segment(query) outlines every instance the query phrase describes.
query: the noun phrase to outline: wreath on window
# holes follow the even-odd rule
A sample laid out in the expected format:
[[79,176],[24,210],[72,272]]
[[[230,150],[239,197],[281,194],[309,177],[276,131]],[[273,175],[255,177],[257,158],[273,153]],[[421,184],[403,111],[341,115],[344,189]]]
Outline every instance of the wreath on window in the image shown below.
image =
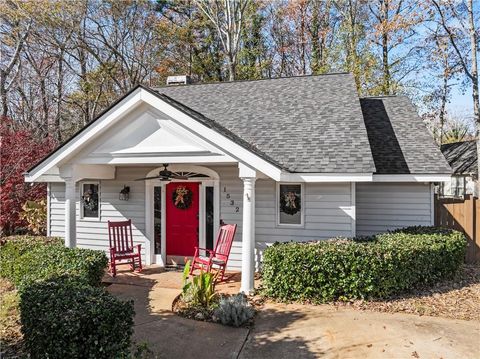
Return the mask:
[[174,204],[175,207],[179,209],[187,209],[191,206],[192,202],[192,192],[184,186],[178,186],[175,190],[172,195],[172,200]]
[[294,192],[285,192],[287,193],[283,193],[280,199],[280,205],[281,211],[287,214],[292,215],[298,213],[301,209],[300,196],[298,195]]
[[98,194],[94,193],[91,189],[87,189],[89,190],[85,191],[82,197],[82,203],[84,208],[90,211],[96,210],[98,207]]

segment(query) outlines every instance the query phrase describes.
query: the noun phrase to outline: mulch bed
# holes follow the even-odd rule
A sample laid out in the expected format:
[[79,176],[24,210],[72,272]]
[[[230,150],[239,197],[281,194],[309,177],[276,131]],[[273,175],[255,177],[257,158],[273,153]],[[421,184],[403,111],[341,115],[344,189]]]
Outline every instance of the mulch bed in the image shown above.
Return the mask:
[[366,301],[360,300],[349,302],[334,302],[335,307],[348,307],[360,310],[370,310],[382,312],[399,313],[407,313],[419,315],[425,315],[455,319],[480,321],[480,265],[465,265],[461,272],[454,279],[439,283],[433,287],[425,288],[420,288],[412,292],[397,296],[384,300],[376,300]]
[[[203,321],[222,324],[215,318],[213,310],[208,310],[204,308],[200,307],[188,307],[182,298],[180,293],[174,300],[172,304],[172,311],[176,314],[182,317],[199,321]],[[254,308],[257,314],[259,308],[264,304],[264,300],[261,296],[257,296],[247,298],[249,302]],[[240,327],[249,327],[253,326],[254,318],[248,322]],[[221,293],[222,298],[234,296],[231,294]]]
[[206,309],[202,307],[188,307],[186,303],[182,299],[180,293],[174,300],[172,304],[172,311],[178,315],[185,318],[197,320],[202,321],[215,322],[213,316],[213,311]]

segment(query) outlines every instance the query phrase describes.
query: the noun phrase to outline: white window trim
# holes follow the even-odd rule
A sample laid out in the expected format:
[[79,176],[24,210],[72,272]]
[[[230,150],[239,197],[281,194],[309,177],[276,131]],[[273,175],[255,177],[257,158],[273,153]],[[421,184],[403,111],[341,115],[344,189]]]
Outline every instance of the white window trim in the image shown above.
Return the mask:
[[[276,182],[276,197],[275,201],[276,221],[276,227],[304,228],[305,226],[305,188],[304,183],[300,182]],[[294,224],[280,223],[280,206],[279,199],[280,189],[280,185],[299,185],[301,193],[301,224]]]
[[[97,222],[101,220],[101,185],[100,181],[81,181],[79,184],[80,214],[80,219],[83,221],[92,221]],[[86,184],[90,184],[97,185],[98,187],[98,216],[96,217],[85,217],[84,214],[84,210],[82,202],[83,190],[83,186]]]

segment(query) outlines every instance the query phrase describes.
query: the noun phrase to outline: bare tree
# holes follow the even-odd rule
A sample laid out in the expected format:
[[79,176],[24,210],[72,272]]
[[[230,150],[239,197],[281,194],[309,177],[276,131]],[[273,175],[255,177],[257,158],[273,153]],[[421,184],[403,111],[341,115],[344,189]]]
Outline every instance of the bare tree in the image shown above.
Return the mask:
[[[447,34],[465,74],[472,85],[472,95],[474,115],[475,131],[477,146],[477,158],[480,158],[480,106],[478,78],[477,57],[478,47],[477,49],[476,26],[474,16],[473,0],[467,0],[466,4],[462,3],[460,7],[454,1],[448,1],[442,4],[437,0],[431,0],[436,10],[439,17],[439,22]],[[480,161],[478,161],[476,195],[478,196],[480,192]],[[469,50],[464,50],[461,45],[462,38],[468,38],[470,43]]]
[[24,18],[25,16],[16,2],[7,2],[0,5],[0,16],[1,30],[0,28],[1,44],[0,51],[3,59],[0,63],[0,85],[1,115],[6,117],[9,111],[7,93],[15,82],[15,80],[19,73],[21,52],[25,42],[30,33],[32,21]]
[[472,90],[474,113],[474,120],[476,125],[476,129],[475,133],[477,146],[477,184],[476,195],[479,196],[480,190],[480,161],[478,160],[480,157],[480,106],[478,77],[477,58],[478,49],[477,48],[476,27],[474,17],[473,2],[472,0],[468,0],[468,17],[470,41],[471,53],[471,72]]
[[235,73],[240,45],[241,32],[244,25],[244,12],[250,0],[217,0],[213,1],[205,0],[194,0],[197,5],[201,10],[205,14],[215,27],[220,38],[227,60],[230,81],[235,80]]
[[[398,79],[404,78],[418,67],[418,62],[413,55],[417,47],[409,42],[416,37],[415,27],[422,22],[422,12],[419,11],[418,2],[410,0],[377,0],[367,2],[372,18],[372,35],[373,43],[381,49],[381,74],[382,72],[380,87],[383,94],[389,95],[397,92],[397,85]],[[404,51],[399,51],[401,47]]]
[[328,57],[328,53],[332,44],[334,29],[335,31],[335,21],[332,21],[331,11],[332,7],[332,0],[314,0],[312,3],[312,18],[309,30],[312,44],[312,51],[311,68],[313,73],[316,74],[327,72],[328,68],[327,63]]

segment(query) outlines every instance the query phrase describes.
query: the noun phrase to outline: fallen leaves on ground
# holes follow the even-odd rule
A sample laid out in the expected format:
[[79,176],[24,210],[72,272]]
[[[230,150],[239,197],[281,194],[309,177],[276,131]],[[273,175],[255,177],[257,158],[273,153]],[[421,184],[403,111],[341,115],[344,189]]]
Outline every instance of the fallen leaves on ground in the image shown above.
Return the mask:
[[15,355],[21,353],[22,335],[20,329],[20,317],[18,307],[18,297],[17,292],[11,283],[3,279],[0,279],[0,300],[1,304],[0,309],[0,337],[1,357],[7,357],[11,355]]
[[418,290],[384,300],[376,300],[366,301],[360,300],[349,302],[336,302],[335,306],[346,306],[361,310],[370,310],[393,313],[398,312],[466,320],[475,320],[480,321],[480,265],[466,265],[458,275],[452,280],[442,282],[430,288],[419,288]]

